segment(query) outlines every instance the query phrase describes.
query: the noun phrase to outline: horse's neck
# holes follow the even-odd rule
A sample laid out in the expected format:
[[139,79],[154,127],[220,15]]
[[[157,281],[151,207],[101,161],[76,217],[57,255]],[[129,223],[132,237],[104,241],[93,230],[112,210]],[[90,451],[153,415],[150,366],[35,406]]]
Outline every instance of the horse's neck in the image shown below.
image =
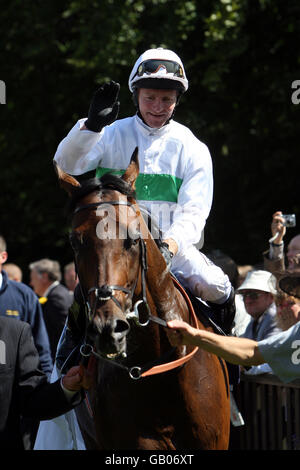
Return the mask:
[[149,245],[148,256],[147,287],[157,311],[158,316],[159,316],[167,321],[175,319],[181,319],[186,320],[188,316],[188,308],[185,301],[173,282],[171,274],[166,268],[162,259],[163,257],[152,239]]
[[157,312],[157,315],[167,321],[174,319],[179,319],[188,320],[188,308],[185,301],[182,296],[175,287],[170,272],[166,269],[166,264],[158,247],[151,235],[143,217],[140,215],[140,227],[143,238],[145,240],[147,253],[147,272],[146,276],[147,282],[147,288]]

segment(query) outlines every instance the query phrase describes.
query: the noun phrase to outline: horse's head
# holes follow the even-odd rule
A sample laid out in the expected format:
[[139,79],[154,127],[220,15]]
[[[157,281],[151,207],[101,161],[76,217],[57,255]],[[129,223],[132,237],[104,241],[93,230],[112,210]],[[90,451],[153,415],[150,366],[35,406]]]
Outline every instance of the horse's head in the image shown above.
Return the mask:
[[96,349],[103,355],[113,357],[126,351],[126,336],[129,330],[129,325],[126,315],[132,308],[132,300],[138,281],[142,251],[143,238],[140,233],[140,214],[135,201],[135,180],[139,174],[137,148],[132,156],[130,164],[121,178],[111,175],[105,175],[100,179],[88,180],[80,184],[76,179],[56,167],[56,171],[61,185],[68,193],[70,197],[70,209],[72,213],[72,228],[70,239],[73,250],[82,293],[86,303],[89,318],[88,327],[88,337],[94,341]]

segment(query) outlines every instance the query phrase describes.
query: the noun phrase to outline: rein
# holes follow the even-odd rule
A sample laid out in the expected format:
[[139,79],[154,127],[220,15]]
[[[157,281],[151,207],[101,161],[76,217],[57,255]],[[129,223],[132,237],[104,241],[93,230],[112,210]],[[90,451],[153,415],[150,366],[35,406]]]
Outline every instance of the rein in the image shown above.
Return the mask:
[[[159,358],[143,366],[134,366],[129,368],[110,359],[106,359],[99,354],[95,352],[93,346],[87,342],[87,328],[84,342],[80,348],[80,353],[86,360],[92,355],[102,360],[107,361],[128,371],[130,378],[136,380],[140,378],[169,371],[183,365],[191,359],[197,351],[199,347],[195,347],[190,353],[183,357],[173,361],[165,363],[161,363],[162,361],[169,360],[170,356],[175,352],[176,348],[173,348]],[[144,240],[140,234],[139,239],[141,248],[140,252],[142,296],[142,300],[138,300],[134,305],[133,311],[125,314],[126,319],[133,319],[138,327],[145,327],[151,321],[163,327],[168,328],[166,321],[158,317],[152,315],[147,299],[146,292],[147,253],[147,248]],[[95,315],[98,301],[113,300],[120,310],[122,311],[121,305],[114,295],[114,291],[122,291],[132,298],[137,284],[138,278],[131,289],[118,285],[106,285],[89,288],[88,294],[94,293],[96,298],[94,310],[92,313],[90,305],[83,292],[80,282],[79,283],[82,295],[87,311],[88,321],[92,322]],[[96,208],[102,205],[123,205],[131,207],[136,212],[134,205],[127,201],[100,201],[77,207],[72,215],[74,215],[83,210]],[[182,294],[187,304],[194,323],[193,327],[198,328],[198,321],[192,304],[186,292],[176,279],[172,277],[175,286]],[[145,304],[148,316],[146,321],[142,322],[140,318],[139,307],[141,304]],[[122,355],[126,358],[126,352]]]

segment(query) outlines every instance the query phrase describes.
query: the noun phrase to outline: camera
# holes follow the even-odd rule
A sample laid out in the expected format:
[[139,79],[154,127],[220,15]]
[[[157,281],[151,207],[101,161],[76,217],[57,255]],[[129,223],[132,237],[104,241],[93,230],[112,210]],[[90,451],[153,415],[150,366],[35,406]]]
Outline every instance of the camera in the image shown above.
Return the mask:
[[281,216],[284,220],[284,221],[283,225],[287,227],[295,227],[296,225],[296,215],[294,214],[286,214]]

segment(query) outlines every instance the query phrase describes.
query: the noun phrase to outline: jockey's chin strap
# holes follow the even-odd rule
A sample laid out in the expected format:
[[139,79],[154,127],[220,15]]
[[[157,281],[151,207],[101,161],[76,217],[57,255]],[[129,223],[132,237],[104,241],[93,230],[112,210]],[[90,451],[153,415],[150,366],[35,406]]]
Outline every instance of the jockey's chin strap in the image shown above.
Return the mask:
[[[124,314],[126,319],[133,319],[138,327],[144,327],[148,325],[150,321],[154,322],[164,327],[168,328],[167,322],[160,318],[152,315],[150,307],[147,300],[146,289],[146,275],[148,267],[147,262],[147,248],[145,242],[140,233],[139,235],[141,271],[142,300],[138,300],[134,305],[133,311]],[[168,371],[182,365],[191,359],[191,358],[197,351],[199,347],[195,347],[189,354],[181,358],[166,364],[155,365],[163,360],[168,360],[169,356],[173,354],[176,348],[172,348],[172,350],[162,356],[158,359],[143,367],[136,366],[128,368],[123,365],[107,359],[110,362],[128,370],[130,378],[134,379]],[[79,283],[81,291],[87,310],[88,321],[92,322],[96,312],[98,301],[106,301],[111,299],[123,313],[122,305],[114,295],[114,291],[121,291],[133,298],[138,279],[137,277],[132,288],[130,289],[117,285],[106,285],[90,288],[87,293],[88,298],[93,292],[96,298],[94,309],[92,310],[88,300],[84,294],[80,282]],[[101,205],[125,205],[131,207],[136,212],[134,205],[127,201],[102,201],[80,206],[75,209],[74,214],[86,209],[92,208],[96,208]],[[104,360],[105,358],[95,352],[93,346],[86,342],[87,338],[86,336],[84,342],[80,348],[80,352],[83,357],[88,358],[91,354]],[[173,278],[173,282],[183,295],[187,303],[194,322],[194,327],[198,327],[197,318],[190,300],[181,285]],[[139,306],[144,304],[147,311],[147,318],[142,322],[140,318]]]

